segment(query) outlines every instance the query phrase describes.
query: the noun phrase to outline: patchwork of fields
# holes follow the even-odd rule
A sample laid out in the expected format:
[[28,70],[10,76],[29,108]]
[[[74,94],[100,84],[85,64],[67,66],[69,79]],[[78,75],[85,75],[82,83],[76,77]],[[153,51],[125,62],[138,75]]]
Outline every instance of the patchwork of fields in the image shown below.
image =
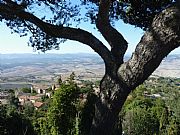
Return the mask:
[[[68,77],[72,72],[75,72],[77,79],[82,80],[88,80],[93,81],[100,80],[104,73],[104,63],[98,55],[88,54],[0,54],[0,87],[1,89],[14,87],[13,88],[25,87],[26,86],[28,87],[33,84],[38,84],[49,85],[56,82],[57,78],[61,75],[63,79]],[[152,75],[158,76],[169,77],[173,77],[180,78],[180,55],[170,55],[164,59],[160,66]],[[128,60],[128,58],[125,59]]]

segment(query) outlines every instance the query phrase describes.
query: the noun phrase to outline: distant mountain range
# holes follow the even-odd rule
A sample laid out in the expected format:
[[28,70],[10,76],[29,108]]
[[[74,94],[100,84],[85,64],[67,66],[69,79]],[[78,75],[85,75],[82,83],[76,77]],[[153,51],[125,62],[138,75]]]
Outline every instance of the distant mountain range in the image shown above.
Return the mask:
[[[2,87],[2,85],[13,84],[30,84],[37,83],[46,84],[50,84],[56,81],[59,75],[62,75],[64,78],[68,76],[71,72],[75,72],[79,80],[80,79],[97,80],[101,79],[104,73],[104,63],[102,59],[97,55],[93,54],[87,54],[81,53],[79,54],[0,54],[0,87]],[[152,74],[156,76],[171,77],[175,77],[180,78],[180,55],[169,55],[169,56],[165,58],[162,62],[160,66],[160,67]],[[129,60],[129,57],[126,57],[125,60]]]

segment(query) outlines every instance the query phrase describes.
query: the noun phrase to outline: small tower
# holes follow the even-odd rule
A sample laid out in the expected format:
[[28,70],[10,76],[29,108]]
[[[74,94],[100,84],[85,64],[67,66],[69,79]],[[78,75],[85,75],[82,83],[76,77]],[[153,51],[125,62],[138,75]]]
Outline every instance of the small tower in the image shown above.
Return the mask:
[[54,83],[51,88],[53,92],[56,88],[55,84]]
[[15,93],[14,94],[16,98],[17,98],[19,94],[19,90],[15,90]]
[[31,88],[31,93],[33,93],[34,89],[32,85],[31,87],[30,90]]

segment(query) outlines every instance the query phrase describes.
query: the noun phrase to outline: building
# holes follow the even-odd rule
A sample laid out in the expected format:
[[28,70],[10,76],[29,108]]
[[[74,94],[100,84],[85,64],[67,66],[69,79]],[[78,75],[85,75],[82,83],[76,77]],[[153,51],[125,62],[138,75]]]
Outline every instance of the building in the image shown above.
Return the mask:
[[43,106],[45,104],[42,102],[36,102],[33,104],[36,110]]
[[32,96],[25,94],[27,95],[24,95],[18,96],[19,101],[21,105],[24,105],[25,103],[30,101],[31,103],[35,103],[38,99],[42,99],[41,98],[40,96]]
[[33,104],[34,103],[39,99],[41,99],[41,97],[37,96],[30,96],[29,98],[29,102],[30,100]]
[[4,104],[2,105],[6,104],[9,104],[10,93],[7,92],[7,91],[4,91],[0,92],[0,104]]

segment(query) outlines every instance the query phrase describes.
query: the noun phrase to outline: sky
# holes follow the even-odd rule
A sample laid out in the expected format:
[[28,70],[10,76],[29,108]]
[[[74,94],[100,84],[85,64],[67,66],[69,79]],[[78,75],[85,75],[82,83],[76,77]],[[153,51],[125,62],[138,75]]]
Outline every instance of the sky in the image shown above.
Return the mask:
[[[42,53],[39,51],[34,51],[32,47],[29,47],[27,43],[29,39],[29,37],[21,37],[17,34],[11,34],[11,30],[5,25],[6,24],[0,23],[0,52],[1,54],[20,53]],[[130,55],[134,50],[137,44],[140,40],[144,32],[139,28],[136,28],[127,24],[121,23],[123,22],[119,22],[115,24],[115,28],[116,26],[119,32],[120,31],[129,44],[128,45],[128,49],[126,53],[126,54]],[[60,46],[60,50],[55,50],[47,51],[46,53],[90,53],[94,53],[94,52],[91,48],[86,45],[83,44],[76,41],[71,41],[69,40],[64,43],[61,43]],[[109,47],[107,43],[104,39],[99,32],[92,27],[85,23],[80,25],[80,27],[87,30],[92,33],[97,37],[108,47]],[[179,48],[175,49],[171,54],[180,54],[180,46]]]

